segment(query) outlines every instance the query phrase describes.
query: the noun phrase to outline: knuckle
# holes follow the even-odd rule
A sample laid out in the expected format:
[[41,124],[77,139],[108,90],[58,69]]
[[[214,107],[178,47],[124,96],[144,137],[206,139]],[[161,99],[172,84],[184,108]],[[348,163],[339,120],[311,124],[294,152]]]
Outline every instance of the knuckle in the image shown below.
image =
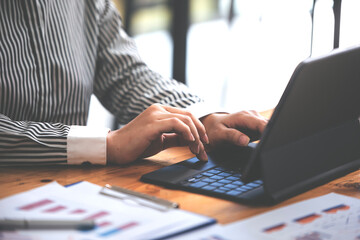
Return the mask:
[[150,106],[149,108],[155,109],[159,109],[164,108],[162,107],[164,106],[159,103],[155,103],[151,105]]
[[257,115],[257,111],[253,110],[249,110],[250,113],[253,114]]
[[205,126],[202,124],[198,127],[200,129],[198,130],[204,133],[206,132]]
[[187,111],[183,111],[185,112],[183,113],[191,118],[194,118],[194,116],[191,112]]
[[183,116],[183,121],[188,125],[192,123],[192,119],[188,116],[184,115],[186,116]]
[[172,125],[181,125],[181,122],[178,118],[174,117],[169,119]]
[[150,108],[148,113],[147,118],[151,121],[157,118],[158,114],[156,110],[154,108]]

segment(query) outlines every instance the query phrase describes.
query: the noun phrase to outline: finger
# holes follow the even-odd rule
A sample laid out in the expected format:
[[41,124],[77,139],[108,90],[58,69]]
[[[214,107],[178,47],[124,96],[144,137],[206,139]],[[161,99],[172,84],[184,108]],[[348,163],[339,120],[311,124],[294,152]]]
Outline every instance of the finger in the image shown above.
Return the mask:
[[175,113],[164,113],[166,114],[161,114],[161,118],[163,119],[170,118],[177,118],[186,124],[190,129],[192,133],[196,140],[196,141],[200,141],[200,138],[197,127],[196,127],[194,122],[193,122],[192,118],[186,115]]
[[208,157],[205,151],[205,148],[203,144],[201,144],[201,148],[200,149],[199,154],[197,154],[197,158],[202,161],[208,161]]
[[185,115],[191,118],[197,129],[202,142],[208,144],[209,142],[208,136],[207,136],[205,127],[204,126],[198,118],[197,118],[191,113],[185,110],[168,106],[163,106],[165,110],[172,113],[176,113],[180,114]]
[[263,132],[266,126],[267,122],[267,120],[261,117],[258,117],[254,115],[247,112],[238,112],[240,113],[235,113],[233,117],[229,118],[228,118],[230,122],[226,124],[230,127],[235,128],[243,128],[247,129],[261,133]]
[[190,143],[191,145],[192,152],[196,153],[194,154],[199,154],[201,141],[198,131],[194,123],[191,118],[189,116],[176,113],[167,113],[161,115],[161,118],[174,118],[174,117],[184,122],[190,129],[192,133],[195,138],[195,141],[192,143]]
[[221,136],[219,136],[220,138],[224,140],[232,143],[239,146],[247,146],[249,143],[250,139],[248,136],[236,129],[231,128],[227,128],[222,131],[221,132]]
[[[173,134],[164,134],[163,137],[163,149],[161,150],[164,150],[168,148],[187,145],[187,144],[186,140],[185,142],[181,135],[175,133]],[[202,161],[208,161],[208,157],[206,153],[203,144],[198,154],[195,153],[198,159]]]
[[200,140],[198,144],[194,144],[195,140],[195,138],[192,133],[189,126],[177,118],[167,118],[158,121],[155,127],[157,134],[170,133],[176,133],[181,134],[181,135],[188,143],[190,150],[195,154],[199,154],[199,149],[198,145],[202,145]]

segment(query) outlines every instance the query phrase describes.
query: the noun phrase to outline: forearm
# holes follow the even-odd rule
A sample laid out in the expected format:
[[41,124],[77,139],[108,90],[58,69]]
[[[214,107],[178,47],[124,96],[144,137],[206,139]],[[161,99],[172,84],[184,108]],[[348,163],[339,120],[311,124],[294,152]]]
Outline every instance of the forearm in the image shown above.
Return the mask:
[[14,121],[0,113],[0,136],[1,140],[0,147],[0,163],[12,163],[16,162],[20,163],[35,162],[40,162],[44,163],[48,162],[55,163],[67,163],[67,152],[66,147],[67,135],[70,127],[62,124],[39,123],[26,121]]
[[0,113],[0,164],[7,164],[22,163],[27,164],[31,163],[66,164],[80,164],[84,162],[89,162],[95,164],[106,164],[106,136],[109,130],[100,128],[96,129],[83,126],[71,126],[58,123],[51,123],[27,121],[14,121]]

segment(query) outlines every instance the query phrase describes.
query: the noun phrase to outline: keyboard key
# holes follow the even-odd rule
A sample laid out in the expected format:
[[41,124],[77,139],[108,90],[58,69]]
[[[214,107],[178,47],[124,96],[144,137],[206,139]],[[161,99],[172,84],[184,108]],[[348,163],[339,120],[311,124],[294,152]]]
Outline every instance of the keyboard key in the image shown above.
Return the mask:
[[229,184],[232,182],[224,179],[221,180],[217,182],[225,184]]
[[228,176],[230,177],[226,177],[225,179],[231,181],[235,181],[240,179],[233,176]]
[[226,177],[231,176],[231,174],[224,172],[223,173],[219,173],[218,176],[221,176]]
[[202,189],[211,191],[212,189],[213,191],[216,187],[208,185],[203,187],[202,188]]
[[244,183],[240,181],[235,181],[231,183],[236,185],[240,186],[245,184]]
[[260,184],[251,182],[251,183],[246,184],[245,186],[246,186],[250,187],[255,188],[260,186]]
[[215,179],[207,178],[203,179],[200,181],[211,183],[217,181]]
[[252,189],[253,189],[253,188],[245,186],[240,186],[242,187],[238,188],[239,190],[244,191],[248,191]]
[[239,186],[232,184],[226,184],[228,185],[224,185],[224,187],[231,189],[237,188]]
[[205,176],[207,177],[210,177],[214,175],[213,173],[205,172],[201,174]]
[[197,188],[201,188],[205,186],[206,185],[208,185],[208,183],[200,181],[189,185],[191,187]]
[[261,180],[258,180],[254,181],[254,183],[263,184],[263,181]]
[[206,172],[214,174],[216,174],[220,173],[220,171],[213,169],[210,170]]
[[230,189],[225,187],[220,187],[217,189],[222,190],[226,192],[231,190]]
[[213,182],[215,183],[211,183],[210,185],[216,187],[220,187],[224,185],[225,184],[222,184],[218,182]]
[[212,179],[218,180],[223,179],[223,177],[216,175],[209,177]]
[[221,193],[225,193],[226,191],[218,189],[215,189],[214,192]]
[[236,196],[244,192],[241,191],[233,190],[226,193],[226,194],[234,196]]

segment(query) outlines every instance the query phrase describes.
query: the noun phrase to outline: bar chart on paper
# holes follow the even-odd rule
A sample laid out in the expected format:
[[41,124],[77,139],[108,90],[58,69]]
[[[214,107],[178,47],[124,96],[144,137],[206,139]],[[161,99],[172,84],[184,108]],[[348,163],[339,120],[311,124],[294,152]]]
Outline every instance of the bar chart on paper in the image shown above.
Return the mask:
[[[293,238],[298,240],[305,239],[331,239],[334,234],[344,236],[351,233],[355,233],[358,231],[358,236],[354,239],[360,239],[360,206],[350,206],[345,204],[341,204],[323,210],[317,213],[313,213],[299,217],[287,222],[265,228],[263,232],[268,234],[281,235],[285,232],[294,232]],[[289,230],[285,229],[289,227]]]
[[[74,229],[60,230],[27,230],[7,231],[0,231],[0,240],[13,238],[18,240],[23,239],[77,239],[81,240],[90,239],[134,239],[155,238],[162,237],[162,234],[172,234],[211,223],[213,219],[181,210],[176,209],[163,212],[149,208],[144,207],[133,202],[126,202],[113,199],[99,194],[101,187],[87,182],[83,182],[75,187],[65,188],[55,182],[44,186],[0,200],[0,219],[53,220],[94,220],[96,227],[89,230],[78,230]],[[20,238],[21,234],[26,237]]]
[[307,200],[284,207],[240,221],[226,225],[218,226],[198,231],[185,236],[189,239],[206,240],[233,240],[240,239],[255,240],[259,239],[266,240],[335,240],[343,239],[350,240],[360,240],[360,199],[350,197],[333,193],[331,193],[323,196]]
[[355,240],[360,240],[360,200],[358,199],[332,193],[316,198],[308,200],[266,213],[232,225],[227,228],[228,232],[233,229],[246,229],[254,235],[266,239],[283,239],[306,240],[310,239],[323,240],[348,239]]
[[[26,202],[26,201],[18,206],[14,206],[12,210],[8,208],[8,213],[13,212],[8,216],[17,217],[23,219],[70,219],[94,220],[96,224],[95,228],[91,230],[64,231],[64,234],[75,236],[81,240],[80,236],[87,237],[105,238],[107,239],[121,236],[127,236],[126,232],[130,232],[137,227],[141,227],[141,224],[145,224],[129,217],[121,218],[112,212],[91,206],[85,206],[87,205],[69,201],[65,199],[53,199],[49,198],[41,199],[42,198]],[[34,231],[34,235],[38,235],[39,231]],[[51,231],[45,233],[51,235]]]

